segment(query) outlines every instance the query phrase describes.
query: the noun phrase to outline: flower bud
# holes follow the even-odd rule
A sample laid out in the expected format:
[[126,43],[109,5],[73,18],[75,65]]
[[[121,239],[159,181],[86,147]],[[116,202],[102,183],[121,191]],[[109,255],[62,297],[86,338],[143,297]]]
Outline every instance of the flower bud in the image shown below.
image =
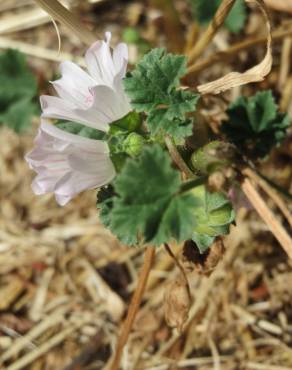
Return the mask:
[[132,157],[134,157],[138,156],[141,152],[144,146],[146,141],[144,137],[134,132],[130,134],[129,134],[125,140],[123,144],[123,149],[126,153]]
[[231,164],[234,156],[234,152],[230,145],[224,142],[218,141],[212,141],[196,151],[192,154],[191,161],[193,168],[203,174],[209,174],[216,171],[221,170],[225,167]]

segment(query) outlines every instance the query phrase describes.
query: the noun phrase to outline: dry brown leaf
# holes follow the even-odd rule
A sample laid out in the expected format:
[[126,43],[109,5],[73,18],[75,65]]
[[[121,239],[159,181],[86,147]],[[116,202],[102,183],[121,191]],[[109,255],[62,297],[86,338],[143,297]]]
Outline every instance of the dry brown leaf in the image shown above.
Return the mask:
[[232,72],[218,79],[208,83],[204,84],[198,86],[198,91],[202,94],[218,94],[229,89],[246,84],[253,82],[258,82],[263,80],[266,75],[270,72],[272,65],[272,53],[271,46],[272,42],[271,31],[271,27],[267,10],[266,6],[263,0],[244,0],[248,3],[255,2],[260,8],[264,16],[266,21],[266,25],[268,33],[267,38],[267,51],[265,56],[263,60],[257,65],[253,67],[242,73],[236,72]]

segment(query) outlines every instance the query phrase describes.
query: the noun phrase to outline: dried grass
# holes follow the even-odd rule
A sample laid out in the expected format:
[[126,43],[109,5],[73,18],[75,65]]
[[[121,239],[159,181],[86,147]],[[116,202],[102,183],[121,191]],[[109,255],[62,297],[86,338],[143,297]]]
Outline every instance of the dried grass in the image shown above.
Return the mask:
[[[143,256],[141,251],[124,247],[99,223],[95,203],[95,191],[89,191],[80,195],[67,206],[63,208],[57,206],[52,196],[35,197],[30,188],[32,174],[23,159],[24,154],[31,148],[38,122],[36,122],[31,133],[19,136],[4,127],[0,130],[0,368],[8,370],[62,370],[104,369],[111,357],[125,312],[136,283]],[[193,300],[188,321],[181,335],[166,326],[162,307],[165,288],[169,280],[177,277],[179,272],[163,249],[158,251],[155,265],[152,271],[143,303],[123,355],[122,369],[143,370],[193,369],[200,370],[218,369],[231,370],[243,369],[258,370],[287,370],[292,368],[292,275],[291,264],[265,226],[252,211],[241,210],[238,215],[236,227],[225,241],[226,255],[209,278],[194,271],[189,278]],[[291,170],[276,171],[276,166],[271,161],[267,165],[267,176],[271,172],[282,181],[291,178]],[[282,105],[287,108],[291,100],[291,75],[285,84]],[[34,37],[29,34],[28,38],[16,42],[34,44]],[[2,9],[10,9],[13,2],[5,1]],[[45,49],[49,50],[49,42],[37,42]],[[45,28],[39,30],[40,40],[44,41]],[[19,8],[18,1],[13,4]]]
[[[96,369],[104,367],[117,336],[121,319],[129,302],[129,292],[132,288],[142,261],[140,251],[124,248],[99,224],[94,203],[94,191],[82,194],[66,207],[62,208],[57,206],[52,196],[36,197],[31,193],[30,184],[32,175],[23,160],[23,154],[31,147],[33,134],[20,137],[7,129],[2,128],[0,138],[1,149],[0,164],[1,177],[0,185],[0,361],[5,369],[46,369],[50,370],[61,369],[70,363],[95,337],[97,332],[101,333],[97,349],[91,357]],[[249,369],[260,369],[263,362],[267,369],[284,369],[292,365],[292,352],[289,347],[292,341],[291,288],[291,267],[279,248],[269,238],[261,223],[256,233],[264,235],[260,241],[253,237],[251,224],[253,219],[247,218],[245,212],[240,212],[237,226],[225,242],[227,250],[223,260],[210,277],[201,276],[194,272],[191,281],[191,290],[194,300],[186,327],[182,336],[170,330],[165,323],[162,307],[165,283],[178,274],[170,259],[163,250],[159,251],[143,305],[123,358],[123,369],[170,369],[174,363],[179,368],[215,369],[236,369],[239,364]]]

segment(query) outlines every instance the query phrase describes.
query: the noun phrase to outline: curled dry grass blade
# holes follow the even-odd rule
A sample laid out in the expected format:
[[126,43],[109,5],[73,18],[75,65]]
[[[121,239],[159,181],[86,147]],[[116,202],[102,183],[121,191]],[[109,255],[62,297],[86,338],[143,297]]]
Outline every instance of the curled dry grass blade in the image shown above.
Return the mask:
[[236,72],[231,72],[224,76],[218,79],[208,83],[204,84],[198,86],[198,91],[202,94],[217,94],[235,87],[253,82],[258,82],[263,80],[266,75],[270,72],[272,65],[272,53],[271,46],[272,42],[271,29],[268,13],[265,3],[261,0],[246,0],[246,2],[255,2],[260,8],[264,16],[268,33],[267,38],[267,49],[266,54],[264,58],[260,63],[253,67],[242,73]]
[[83,42],[88,45],[91,45],[95,41],[97,37],[83,26],[75,15],[67,9],[61,4],[56,0],[35,0],[36,3],[43,8],[46,12],[52,16],[52,18],[58,21],[66,26]]

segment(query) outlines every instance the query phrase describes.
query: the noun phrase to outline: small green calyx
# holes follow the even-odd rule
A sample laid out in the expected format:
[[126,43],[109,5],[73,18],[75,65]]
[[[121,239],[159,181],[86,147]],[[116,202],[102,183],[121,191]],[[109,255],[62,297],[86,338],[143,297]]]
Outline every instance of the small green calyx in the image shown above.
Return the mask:
[[146,142],[146,141],[144,137],[134,132],[128,135],[123,143],[123,149],[125,153],[132,157],[136,157],[140,155]]
[[110,124],[109,136],[118,134],[122,132],[131,132],[138,131],[142,123],[142,118],[140,114],[134,111],[130,112],[125,116],[118,120]]
[[127,159],[128,158],[129,158],[127,154],[122,152],[117,152],[119,153],[111,153],[110,157],[112,161],[114,166],[117,173],[121,172],[122,168],[123,168],[125,163]]

